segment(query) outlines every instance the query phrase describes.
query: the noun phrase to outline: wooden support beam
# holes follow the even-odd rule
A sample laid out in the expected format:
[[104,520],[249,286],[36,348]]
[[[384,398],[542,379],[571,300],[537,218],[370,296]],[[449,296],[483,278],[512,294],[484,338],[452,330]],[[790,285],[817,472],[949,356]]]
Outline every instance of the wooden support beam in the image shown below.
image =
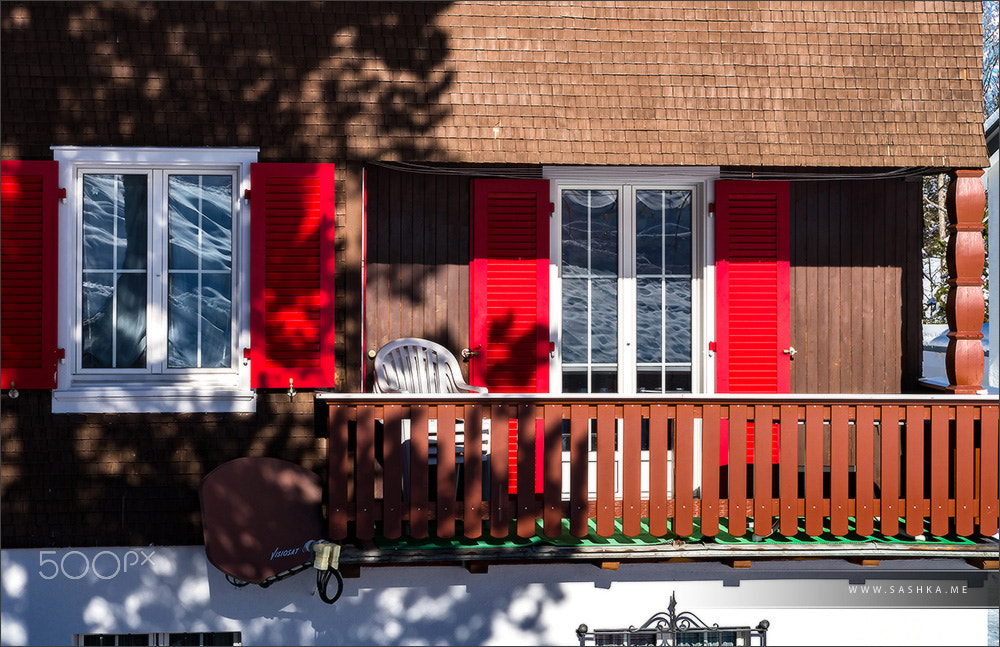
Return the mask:
[[470,574],[487,574],[489,566],[489,563],[484,561],[466,561],[461,564]]
[[749,559],[727,559],[722,562],[733,568],[750,568],[752,561]]
[[859,565],[867,567],[877,567],[880,563],[880,559],[864,558],[852,558],[847,560],[848,562]]
[[971,394],[980,391],[985,367],[982,333],[985,311],[982,277],[985,261],[985,251],[982,222],[985,205],[985,191],[981,179],[982,169],[957,170],[952,173],[946,202],[949,222],[949,239],[946,259],[949,279],[949,288],[946,311],[949,328],[945,365],[949,383],[945,390],[958,394]]
[[361,568],[360,564],[341,564],[338,569],[341,575],[345,579],[353,579],[360,578],[360,574]]
[[997,570],[1000,566],[1000,559],[986,558],[967,558],[966,562],[975,567],[985,570]]
[[603,561],[599,562],[599,566],[602,570],[606,570],[617,571],[620,565],[620,562],[614,561]]

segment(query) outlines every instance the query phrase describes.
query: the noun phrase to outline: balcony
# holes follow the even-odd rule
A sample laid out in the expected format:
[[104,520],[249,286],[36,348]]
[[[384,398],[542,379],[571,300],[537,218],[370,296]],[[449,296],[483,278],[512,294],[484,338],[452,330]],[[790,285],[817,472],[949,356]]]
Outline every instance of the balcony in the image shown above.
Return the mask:
[[[518,553],[534,539],[559,545],[559,539],[630,547],[627,554],[634,558],[663,556],[663,547],[697,546],[712,550],[779,545],[787,556],[794,538],[798,547],[850,541],[852,546],[872,546],[871,537],[882,538],[886,551],[902,539],[943,550],[964,542],[976,553],[985,541],[995,558],[998,524],[998,406],[996,400],[978,396],[801,396],[747,395],[705,396],[489,395],[466,397],[319,393],[317,404],[326,409],[329,434],[329,532],[332,540],[372,547],[402,543],[487,549],[495,556]],[[457,453],[455,427],[462,429]],[[490,430],[487,443],[480,442],[485,428]]]

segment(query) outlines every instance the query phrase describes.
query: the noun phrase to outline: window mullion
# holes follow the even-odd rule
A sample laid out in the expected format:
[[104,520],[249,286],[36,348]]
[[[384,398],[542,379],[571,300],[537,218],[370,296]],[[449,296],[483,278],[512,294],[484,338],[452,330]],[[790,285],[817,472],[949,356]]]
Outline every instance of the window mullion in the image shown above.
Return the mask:
[[150,206],[151,224],[149,228],[149,283],[150,287],[149,310],[150,325],[147,336],[147,346],[150,358],[150,371],[155,374],[162,374],[166,361],[166,318],[169,275],[167,269],[168,222],[167,209],[168,192],[166,187],[167,175],[162,169],[153,170],[152,192],[152,202]]

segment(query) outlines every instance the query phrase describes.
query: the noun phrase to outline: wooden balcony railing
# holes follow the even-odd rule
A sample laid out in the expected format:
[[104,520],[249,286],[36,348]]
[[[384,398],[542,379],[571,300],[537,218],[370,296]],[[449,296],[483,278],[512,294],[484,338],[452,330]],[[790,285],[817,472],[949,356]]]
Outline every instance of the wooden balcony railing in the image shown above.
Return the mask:
[[[419,538],[535,536],[588,535],[592,519],[599,536],[651,534],[657,536],[771,534],[844,535],[993,535],[998,529],[998,406],[996,400],[973,396],[729,396],[625,397],[554,395],[424,396],[317,394],[318,402],[329,410],[329,530],[332,539]],[[455,424],[464,429],[456,457]],[[481,440],[485,427],[491,430],[485,452]],[[517,445],[508,442],[508,429],[515,429]]]

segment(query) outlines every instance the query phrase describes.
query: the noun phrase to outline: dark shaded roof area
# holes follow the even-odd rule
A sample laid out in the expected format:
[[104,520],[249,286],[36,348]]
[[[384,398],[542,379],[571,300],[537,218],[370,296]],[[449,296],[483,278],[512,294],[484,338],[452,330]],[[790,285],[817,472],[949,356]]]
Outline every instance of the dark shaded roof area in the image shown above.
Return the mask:
[[872,167],[923,166],[980,167],[986,164],[981,111],[981,5],[977,2],[793,2],[738,3],[598,2],[347,3],[245,2],[3,2],[0,67],[3,158],[50,158],[50,145],[261,146],[263,160],[321,160],[349,159],[473,163],[674,164]]

